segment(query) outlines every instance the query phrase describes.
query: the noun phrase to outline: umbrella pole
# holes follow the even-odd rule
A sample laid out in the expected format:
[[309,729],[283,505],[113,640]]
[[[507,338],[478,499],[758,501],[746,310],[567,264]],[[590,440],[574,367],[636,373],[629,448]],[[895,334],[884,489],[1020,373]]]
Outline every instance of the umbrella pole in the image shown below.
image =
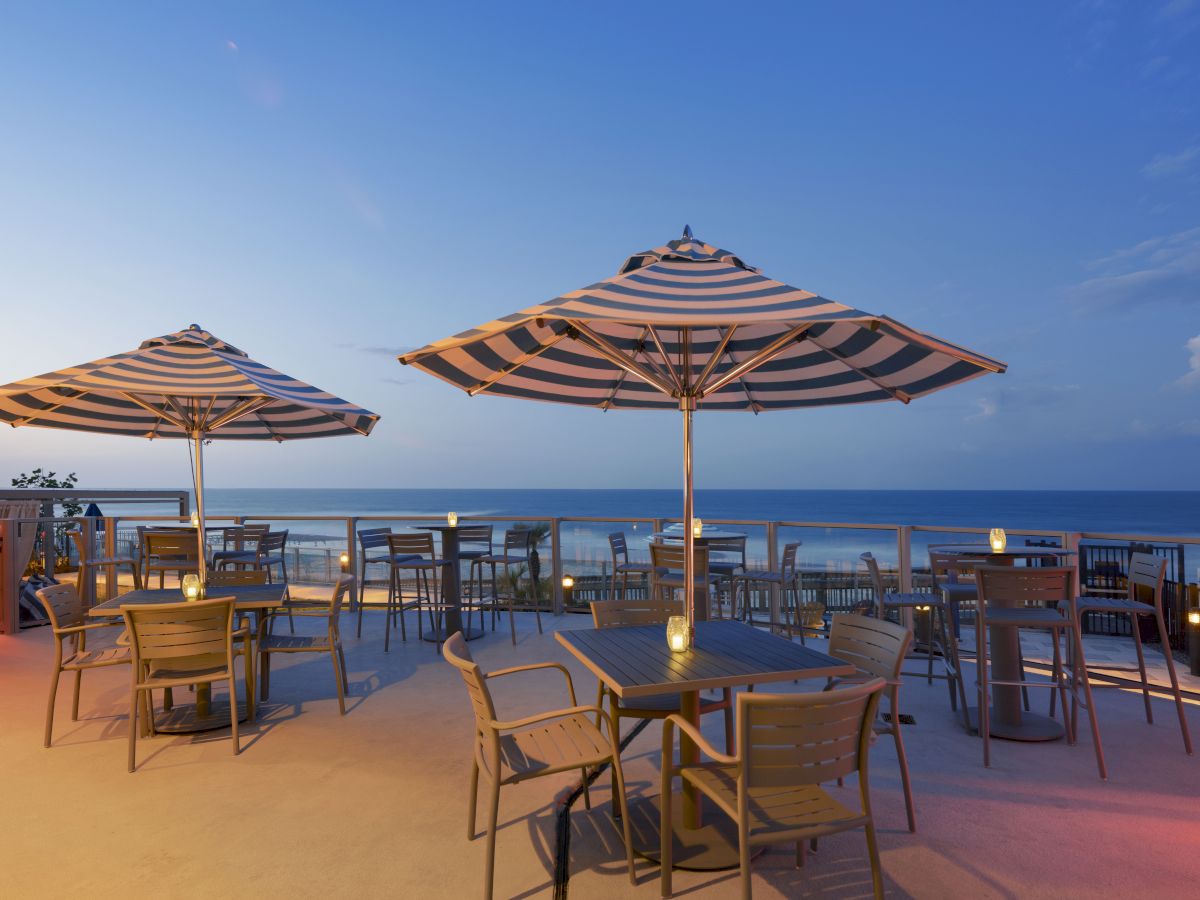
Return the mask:
[[683,528],[684,532],[684,606],[688,632],[688,649],[694,649],[695,641],[695,575],[693,522],[694,514],[693,479],[693,453],[692,422],[695,399],[686,397],[680,400],[680,407],[683,414],[683,454],[684,488]]
[[197,537],[199,553],[198,564],[198,574],[202,595],[207,581],[206,538],[205,523],[203,475],[203,431],[198,429],[193,433],[194,447],[195,482],[194,486],[196,498],[197,520]]

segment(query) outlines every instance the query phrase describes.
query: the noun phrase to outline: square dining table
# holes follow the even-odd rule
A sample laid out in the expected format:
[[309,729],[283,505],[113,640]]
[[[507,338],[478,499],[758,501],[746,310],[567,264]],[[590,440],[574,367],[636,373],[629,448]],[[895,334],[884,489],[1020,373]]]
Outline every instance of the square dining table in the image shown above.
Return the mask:
[[[229,727],[230,713],[224,701],[210,701],[210,685],[198,685],[195,705],[171,706],[155,723],[155,729],[165,733],[191,733]],[[233,597],[235,609],[237,613],[254,612],[260,615],[268,611],[283,606],[287,597],[287,584],[280,583],[260,585],[238,585],[210,587],[206,590],[210,597]],[[88,612],[90,616],[100,618],[121,618],[124,608],[134,606],[150,606],[180,602],[184,600],[180,589],[136,589],[91,607]],[[249,716],[242,703],[238,720],[245,721]]]
[[[555,638],[621,699],[679,693],[682,716],[699,726],[699,693],[704,690],[853,675],[854,666],[826,654],[735,621],[697,621],[694,650],[672,651],[667,647],[665,625],[657,625],[559,631]],[[710,824],[702,823],[699,796],[686,783],[681,798],[666,798],[667,802],[680,802],[682,815],[676,815],[674,862],[677,868],[700,870],[735,868],[738,864],[736,830],[725,816]],[[659,858],[658,804],[664,798],[650,797],[630,803],[635,848],[643,857]],[[680,760],[685,764],[698,762],[699,750],[689,738],[680,734]]]

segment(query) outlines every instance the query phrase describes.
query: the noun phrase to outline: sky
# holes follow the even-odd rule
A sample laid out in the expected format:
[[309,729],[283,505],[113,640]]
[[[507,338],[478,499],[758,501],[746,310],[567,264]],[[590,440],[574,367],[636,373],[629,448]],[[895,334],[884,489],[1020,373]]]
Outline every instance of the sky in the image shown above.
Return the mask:
[[[709,488],[1200,489],[1200,1],[1071,3],[433,4],[4,4],[0,22],[0,384],[125,350],[195,322],[263,362],[381,414],[371,437],[208,448],[207,483],[231,487],[673,487],[680,482],[680,416],[653,412],[610,412],[467,395],[395,361],[396,354],[612,275],[629,254],[676,239],[684,225],[775,278],[872,313],[883,314],[1006,362],[1010,369],[911,403],[696,418],[696,485]],[[29,427],[0,432],[0,481],[35,467],[76,472],[88,487],[171,488],[189,484],[186,443],[82,435]]]

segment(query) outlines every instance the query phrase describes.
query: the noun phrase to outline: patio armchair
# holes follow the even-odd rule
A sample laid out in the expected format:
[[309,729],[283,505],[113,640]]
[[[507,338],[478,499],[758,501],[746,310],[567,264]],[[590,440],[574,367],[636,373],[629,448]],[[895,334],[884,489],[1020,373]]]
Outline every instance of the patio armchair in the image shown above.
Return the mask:
[[[883,883],[869,792],[868,756],[878,704],[886,682],[878,677],[862,684],[818,693],[784,694],[744,693],[737,697],[737,755],[718,753],[696,727],[681,716],[671,715],[664,722],[662,751],[661,854],[661,893],[664,898],[672,896],[672,782],[677,776],[713,802],[705,808],[729,817],[737,824],[740,861],[740,892],[743,900],[751,898],[751,852],[754,845],[796,843],[798,865],[803,864],[803,842],[846,830],[865,829],[874,897],[883,898]],[[860,810],[848,808],[820,785],[853,773],[858,775]],[[689,738],[710,761],[693,764],[676,763],[674,749],[676,729]]]
[[276,635],[269,632],[268,620],[283,609],[269,611],[259,626],[258,646],[261,700],[269,698],[271,656],[277,653],[329,653],[334,670],[336,691],[341,715],[346,714],[345,697],[348,687],[344,652],[340,634],[340,615],[345,597],[355,580],[352,574],[342,574],[335,584],[329,601],[305,600],[292,600],[287,610],[288,614],[304,618],[325,619],[325,633],[314,635]]
[[[669,616],[682,615],[682,604],[678,601],[663,602],[652,598],[646,601],[622,599],[618,600],[592,601],[591,608],[594,625],[597,629],[646,625],[666,624]],[[681,696],[677,693],[622,699],[599,679],[596,706],[602,708],[605,695],[609,698],[609,711],[617,743],[620,744],[620,721],[622,717],[640,719],[662,719],[669,715],[681,713]],[[726,688],[721,691],[721,700],[711,700],[700,697],[699,714],[724,711],[726,752],[733,753],[733,707],[731,690]]]
[[628,581],[630,576],[634,575],[642,580],[644,587],[648,587],[653,568],[649,563],[634,562],[630,560],[628,545],[624,532],[609,533],[608,539],[612,556],[612,572],[609,580],[608,599],[616,599],[616,582],[619,575],[621,580],[621,599],[628,598]]
[[[1147,677],[1139,619],[1145,616],[1154,618],[1168,673],[1186,754],[1192,755],[1193,748],[1163,612],[1163,599],[1167,558],[1135,551],[1130,555],[1127,579],[1127,592],[1124,597],[1085,595],[1071,598],[1070,615],[1081,632],[1083,616],[1092,611],[1112,615],[1128,615],[1137,656],[1137,667],[1115,667],[1107,664],[1103,667],[1106,672],[1139,672],[1147,723],[1153,724],[1153,717],[1149,683]],[[1087,680],[1087,671],[1084,667],[1079,676]],[[1192,640],[1198,639],[1194,631]]]
[[[564,666],[552,662],[524,665],[483,673],[471,655],[461,631],[449,637],[442,648],[444,658],[459,670],[468,692],[475,720],[467,827],[468,840],[474,840],[480,773],[489,783],[489,798],[484,883],[484,898],[492,899],[500,787],[560,772],[580,771],[583,781],[585,804],[590,808],[587,769],[605,764],[612,765],[614,799],[619,807],[629,881],[636,884],[630,827],[619,746],[610,716],[598,706],[578,706],[570,674]],[[497,678],[554,668],[564,675],[570,706],[509,721],[498,720],[488,683]],[[593,717],[607,725],[607,736],[592,722]]]
[[[233,627],[234,602],[232,598],[213,598],[204,600],[123,608],[124,621],[129,633],[133,659],[129,722],[128,771],[134,773],[140,708],[149,734],[154,735],[154,719],[150,694],[154,690],[224,682],[228,683],[232,746],[235,756],[240,752],[235,660],[240,655],[244,660],[244,677],[249,717],[255,716],[253,653],[248,652],[249,629]],[[240,638],[240,647],[234,644]]]
[[825,690],[879,678],[884,678],[889,717],[887,722],[878,714],[871,725],[876,735],[891,735],[894,741],[904,794],[909,832],[916,832],[915,812],[910,777],[902,735],[899,700],[903,664],[913,639],[913,629],[883,619],[851,614],[835,614],[832,620],[828,650],[829,655],[854,665],[858,671],[855,675],[830,679]]
[[121,626],[118,622],[87,622],[82,602],[76,588],[69,584],[57,584],[40,589],[35,593],[45,611],[51,626],[54,644],[54,665],[47,708],[44,735],[44,747],[51,747],[56,698],[60,677],[65,672],[74,672],[74,680],[71,719],[77,722],[82,674],[83,670],[127,664],[133,660],[128,646],[118,646],[101,649],[89,649],[86,641],[90,632]]

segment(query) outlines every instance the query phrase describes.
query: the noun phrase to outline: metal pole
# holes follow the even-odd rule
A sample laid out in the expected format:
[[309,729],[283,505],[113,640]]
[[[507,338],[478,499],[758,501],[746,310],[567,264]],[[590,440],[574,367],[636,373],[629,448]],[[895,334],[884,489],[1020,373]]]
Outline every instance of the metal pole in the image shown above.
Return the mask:
[[203,431],[198,429],[193,432],[195,464],[195,481],[194,485],[196,498],[197,520],[197,538],[199,551],[198,568],[198,574],[202,593],[207,582],[206,541],[203,478]]
[[684,417],[683,440],[684,495],[683,514],[684,548],[684,581],[685,615],[687,620],[689,648],[694,648],[695,640],[695,588],[693,518],[694,511],[692,462],[693,458],[692,437],[692,419],[694,404],[694,398],[682,398],[680,404]]

